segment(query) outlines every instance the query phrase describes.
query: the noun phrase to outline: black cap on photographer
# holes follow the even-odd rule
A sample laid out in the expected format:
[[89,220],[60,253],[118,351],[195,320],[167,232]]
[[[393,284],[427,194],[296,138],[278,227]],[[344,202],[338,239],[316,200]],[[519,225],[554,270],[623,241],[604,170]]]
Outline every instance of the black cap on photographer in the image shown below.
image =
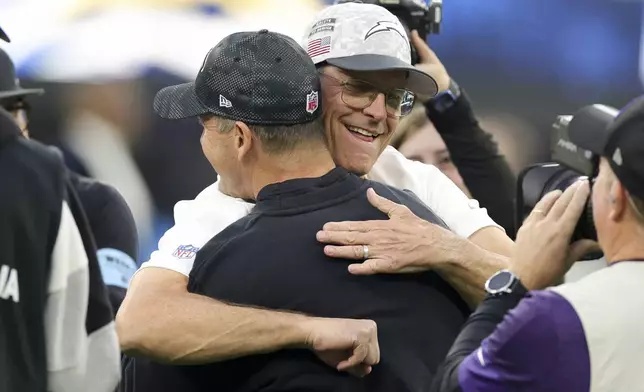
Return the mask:
[[194,82],[164,88],[155,96],[154,107],[157,114],[164,118],[177,119],[197,116],[210,113],[215,115],[249,124],[268,125],[289,125],[311,122],[321,115],[321,103],[319,99],[320,83],[315,65],[304,50],[293,39],[278,33],[262,30],[257,32],[242,32],[231,34],[209,51]]
[[624,186],[632,195],[644,200],[644,95],[632,101],[624,107],[607,128],[595,127],[589,127],[584,130],[580,128],[570,128],[570,136],[572,142],[583,148],[608,159],[613,171]]

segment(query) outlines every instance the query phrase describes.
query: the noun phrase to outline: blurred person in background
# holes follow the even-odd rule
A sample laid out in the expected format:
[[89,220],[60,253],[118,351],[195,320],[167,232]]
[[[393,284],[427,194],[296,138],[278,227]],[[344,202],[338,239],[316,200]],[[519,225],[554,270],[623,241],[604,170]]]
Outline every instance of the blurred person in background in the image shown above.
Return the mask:
[[436,77],[440,84],[448,86],[434,98],[419,95],[419,107],[402,120],[390,143],[408,158],[435,165],[442,171],[466,194],[479,202],[482,207],[486,208],[490,217],[497,223],[503,227],[508,235],[513,237],[516,231],[514,215],[514,202],[516,191],[516,178],[504,154],[501,153],[491,134],[482,129],[474,113],[469,99],[464,89],[457,84],[449,75],[445,67],[437,56],[416,32],[412,32],[411,39],[420,59],[419,68],[426,70]]
[[[11,114],[0,107],[0,177],[7,186],[2,188],[0,200],[0,234],[3,250],[0,254],[0,372],[0,391],[111,392],[117,385],[120,377],[118,341],[114,326],[114,316],[100,271],[93,237],[80,201],[71,182],[60,151],[25,138],[25,128],[20,128],[15,120],[16,110]],[[5,78],[9,71],[4,63],[0,75]],[[10,90],[20,96],[21,89],[15,85]],[[0,38],[10,41],[0,28]],[[5,99],[12,95],[5,89],[2,93]]]
[[444,141],[438,133],[435,127],[427,117],[425,106],[420,105],[414,107],[410,114],[402,119],[391,140],[390,145],[395,148],[408,159],[435,166],[440,170],[469,197],[472,197],[451,157],[450,153]]
[[9,113],[0,108],[0,177],[5,185],[0,192],[0,234],[2,245],[0,256],[0,376],[0,392],[22,391],[29,392],[113,391],[120,378],[118,343],[114,328],[113,315],[101,277],[90,233],[81,207],[70,183],[61,156],[52,149],[22,137],[19,128]]
[[[65,89],[63,96],[67,109],[62,124],[61,141],[78,159],[85,167],[92,178],[108,184],[118,191],[127,204],[134,219],[140,243],[144,248],[152,236],[154,209],[153,199],[146,182],[132,154],[131,146],[139,137],[139,133],[145,128],[144,112],[140,107],[143,97],[141,82],[135,79],[113,80],[97,77],[96,81],[77,83]],[[134,259],[139,260],[139,254]]]
[[[409,160],[387,145],[400,119],[411,109],[416,93],[432,96],[448,85],[440,85],[423,70],[411,66],[410,44],[403,27],[395,16],[380,6],[357,3],[348,3],[329,7],[317,14],[302,42],[321,75],[324,128],[329,148],[337,165],[369,179],[412,192],[444,221],[449,230],[423,221],[412,221],[407,214],[395,213],[387,220],[327,223],[317,237],[318,241],[335,245],[324,246],[325,255],[336,258],[358,260],[348,268],[351,274],[388,273],[436,269],[472,307],[484,297],[483,284],[489,275],[506,265],[514,243],[475,201],[468,198],[438,168]],[[201,192],[194,200],[179,202],[175,209],[175,225],[159,240],[159,248],[133,277],[124,302],[116,318],[123,350],[134,355],[146,355],[161,361],[176,363],[208,363],[288,347],[289,316],[277,311],[247,308],[188,293],[188,280],[197,252],[212,237],[251,211],[253,202],[238,197],[233,183],[221,176],[218,181]],[[326,333],[343,332],[313,321],[309,324],[312,340],[324,327]],[[341,343],[345,345],[347,360],[356,348],[350,336],[344,335]],[[202,135],[201,143],[205,153],[217,146]],[[234,104],[232,98],[221,95],[218,102],[223,108]],[[439,66],[433,64],[424,64],[431,69]]]
[[594,242],[582,239],[571,244],[571,238],[581,214],[585,210],[590,189],[588,180],[578,181],[563,193],[556,191],[547,194],[535,207],[518,232],[515,251],[508,269],[493,275],[486,284],[488,295],[466,324],[437,374],[432,391],[494,392],[527,390],[538,392],[575,392],[644,391],[644,376],[641,371],[644,360],[644,302],[641,295],[644,278],[644,95],[626,105],[608,128],[590,127],[571,131],[569,137],[572,142],[600,157],[598,175],[591,180],[593,218],[600,246],[609,266],[577,281],[543,290],[561,279],[573,262],[593,248]]
[[0,254],[0,372],[0,392],[24,391],[28,392],[113,391],[120,379],[119,364],[119,349],[113,323],[113,315],[100,274],[94,246],[79,202],[69,182],[61,156],[51,149],[22,137],[19,128],[9,113],[0,108],[0,177],[5,185],[2,189],[0,200],[0,234],[3,250]]
[[[138,238],[134,219],[130,210],[124,199],[114,187],[94,179],[82,176],[68,169],[70,180],[81,201],[88,220],[96,247],[102,276],[109,290],[110,300],[116,312],[124,297],[129,280],[137,268],[136,260],[138,255]],[[44,89],[25,89],[21,87],[15,73],[15,66],[5,51],[0,48],[0,105],[13,116],[20,129],[23,136],[29,139],[29,104],[27,98],[32,95],[43,94]]]

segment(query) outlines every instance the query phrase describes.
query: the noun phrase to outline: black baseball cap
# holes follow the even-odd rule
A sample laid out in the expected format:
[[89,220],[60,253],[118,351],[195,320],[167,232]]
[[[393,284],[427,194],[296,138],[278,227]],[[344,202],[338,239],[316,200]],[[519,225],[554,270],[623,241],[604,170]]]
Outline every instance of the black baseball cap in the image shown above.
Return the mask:
[[16,79],[15,67],[13,62],[6,52],[0,49],[0,102],[8,100],[6,99],[18,98],[30,95],[39,95],[44,93],[44,89],[25,89],[21,87],[17,78]]
[[178,119],[192,117],[211,113],[224,118],[256,125],[287,125],[311,122],[321,115],[321,100],[319,100],[320,82],[316,67],[305,51],[292,39],[284,35],[266,30],[261,30],[256,32],[240,32],[229,35],[209,51],[194,82],[164,88],[157,93],[154,102],[154,110],[159,116],[169,119]]
[[612,170],[630,194],[644,200],[644,96],[640,96],[621,109],[615,119],[605,127],[571,128],[569,134],[571,141],[581,147],[609,160]]

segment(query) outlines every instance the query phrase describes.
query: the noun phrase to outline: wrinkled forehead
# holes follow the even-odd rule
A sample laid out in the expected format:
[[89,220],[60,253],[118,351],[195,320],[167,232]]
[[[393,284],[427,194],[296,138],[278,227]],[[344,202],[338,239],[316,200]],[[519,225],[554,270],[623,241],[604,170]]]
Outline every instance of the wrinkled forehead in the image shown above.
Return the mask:
[[395,70],[391,71],[354,71],[344,70],[334,66],[327,65],[323,67],[324,72],[336,78],[343,80],[363,81],[382,89],[404,88],[407,82],[408,72],[406,71]]

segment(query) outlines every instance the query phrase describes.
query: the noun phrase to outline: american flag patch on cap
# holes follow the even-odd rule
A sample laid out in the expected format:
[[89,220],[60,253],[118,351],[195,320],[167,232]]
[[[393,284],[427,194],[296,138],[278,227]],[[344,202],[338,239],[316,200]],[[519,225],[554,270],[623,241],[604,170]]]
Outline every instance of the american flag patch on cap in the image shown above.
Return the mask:
[[310,40],[307,47],[307,54],[311,57],[313,57],[328,53],[330,52],[331,42],[331,36],[326,36],[326,37]]

